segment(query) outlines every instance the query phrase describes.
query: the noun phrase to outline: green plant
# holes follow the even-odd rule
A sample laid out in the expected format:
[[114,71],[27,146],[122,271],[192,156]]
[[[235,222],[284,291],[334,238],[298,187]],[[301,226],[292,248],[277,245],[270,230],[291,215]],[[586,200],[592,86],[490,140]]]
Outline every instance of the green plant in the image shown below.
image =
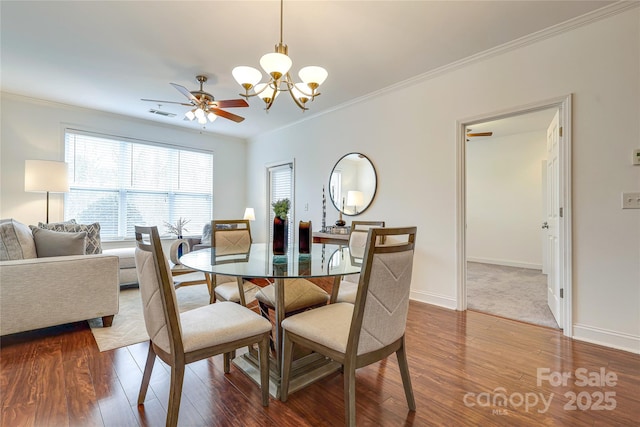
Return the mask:
[[288,198],[284,198],[272,203],[272,206],[275,216],[280,218],[283,220],[287,220],[290,207],[290,202]]
[[189,220],[181,218],[180,218],[176,221],[175,225],[165,221],[164,224],[167,232],[174,234],[177,236],[182,236],[184,231],[188,231],[188,229],[186,229],[185,225],[191,221]]

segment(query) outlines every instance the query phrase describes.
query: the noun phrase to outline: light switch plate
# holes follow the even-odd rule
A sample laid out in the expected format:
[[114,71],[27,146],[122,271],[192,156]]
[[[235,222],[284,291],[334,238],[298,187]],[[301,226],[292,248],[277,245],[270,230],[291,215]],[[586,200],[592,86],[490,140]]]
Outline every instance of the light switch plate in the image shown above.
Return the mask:
[[633,164],[636,165],[640,165],[640,149],[635,149],[633,155]]
[[640,193],[634,192],[623,192],[622,195],[622,209],[640,209]]

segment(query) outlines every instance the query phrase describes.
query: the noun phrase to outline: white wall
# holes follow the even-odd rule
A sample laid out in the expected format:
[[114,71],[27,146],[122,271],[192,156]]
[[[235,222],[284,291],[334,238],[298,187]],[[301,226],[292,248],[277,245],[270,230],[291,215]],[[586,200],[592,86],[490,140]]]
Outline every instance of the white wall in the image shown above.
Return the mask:
[[[574,336],[640,352],[640,210],[620,210],[621,191],[640,191],[640,168],[631,165],[631,157],[640,140],[640,9],[636,8],[570,31],[403,86],[347,107],[253,139],[248,148],[248,199],[258,215],[254,232],[258,238],[265,238],[265,163],[296,157],[296,213],[301,214],[305,203],[309,203],[308,217],[317,225],[321,219],[321,191],[335,162],[345,153],[359,151],[367,155],[377,168],[379,184],[375,202],[359,219],[384,219],[389,226],[416,225],[418,229],[412,298],[454,308],[457,288],[456,229],[456,187],[459,174],[456,165],[456,121],[489,114],[573,93],[573,314]],[[328,224],[336,219],[337,213],[329,203]],[[324,90],[332,90],[329,79]]]
[[[28,159],[64,160],[64,127],[68,124],[79,129],[146,140],[214,151],[214,218],[241,217],[245,207],[246,170],[246,142],[241,139],[218,136],[155,123],[97,111],[37,100],[2,92],[1,100],[0,181],[0,218],[13,218],[26,224],[34,224],[44,220],[46,205],[44,194],[24,192],[24,161]],[[50,215],[51,222],[63,219],[62,194],[51,194]]]
[[546,159],[546,132],[543,130],[500,137],[482,138],[471,138],[466,144],[467,212],[467,230],[466,240],[467,260],[487,263],[538,269],[542,269],[542,250],[541,225],[543,221],[542,178],[541,160]]

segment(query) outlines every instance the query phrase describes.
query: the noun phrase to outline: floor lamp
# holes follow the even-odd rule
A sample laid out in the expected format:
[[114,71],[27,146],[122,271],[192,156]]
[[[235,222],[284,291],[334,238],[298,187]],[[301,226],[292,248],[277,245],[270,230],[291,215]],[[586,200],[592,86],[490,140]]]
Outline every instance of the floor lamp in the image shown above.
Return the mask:
[[46,192],[46,223],[49,223],[49,193],[60,193],[69,192],[68,173],[68,167],[67,163],[58,161],[32,160],[25,160],[25,192]]

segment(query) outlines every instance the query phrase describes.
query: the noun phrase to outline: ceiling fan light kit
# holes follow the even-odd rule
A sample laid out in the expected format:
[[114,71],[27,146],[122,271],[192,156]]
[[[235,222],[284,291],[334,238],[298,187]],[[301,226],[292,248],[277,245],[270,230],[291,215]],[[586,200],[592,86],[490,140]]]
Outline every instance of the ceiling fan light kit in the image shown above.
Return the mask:
[[246,92],[239,94],[246,98],[257,96],[265,102],[265,109],[269,110],[280,92],[288,92],[297,106],[304,111],[308,109],[306,103],[321,94],[316,90],[326,80],[328,73],[324,68],[317,66],[308,66],[301,69],[298,74],[303,83],[295,83],[288,71],[292,68],[292,61],[288,55],[288,46],[282,42],[283,38],[283,0],[281,0],[280,17],[280,42],[275,45],[275,52],[264,54],[260,60],[260,65],[270,78],[267,83],[259,83],[262,79],[262,74],[258,69],[247,66],[237,66],[232,71],[232,75]]

